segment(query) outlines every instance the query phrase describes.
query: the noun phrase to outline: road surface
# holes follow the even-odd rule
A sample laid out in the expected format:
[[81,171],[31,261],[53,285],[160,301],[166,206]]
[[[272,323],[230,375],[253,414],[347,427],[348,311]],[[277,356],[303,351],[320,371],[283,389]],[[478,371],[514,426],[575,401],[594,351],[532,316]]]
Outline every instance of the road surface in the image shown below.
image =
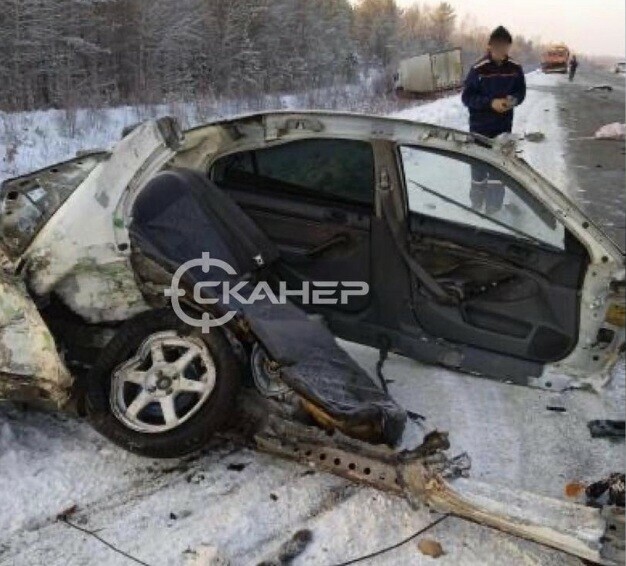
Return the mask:
[[[607,70],[590,69],[580,66],[574,82],[570,84],[565,75],[560,75],[557,87],[538,87],[554,94],[557,98],[559,122],[567,134],[565,148],[565,154],[568,171],[575,184],[567,188],[587,213],[595,220],[624,251],[626,237],[624,196],[625,182],[625,141],[599,140],[593,138],[594,132],[604,125],[615,122],[625,123],[625,95],[626,75],[617,75]],[[590,90],[593,86],[608,85],[612,90]]]

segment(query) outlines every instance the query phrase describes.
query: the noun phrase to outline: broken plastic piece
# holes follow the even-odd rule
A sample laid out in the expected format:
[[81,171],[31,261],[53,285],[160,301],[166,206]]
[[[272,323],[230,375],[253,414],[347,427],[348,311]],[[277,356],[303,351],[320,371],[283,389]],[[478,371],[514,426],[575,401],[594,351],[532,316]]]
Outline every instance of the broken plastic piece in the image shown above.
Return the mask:
[[593,438],[625,438],[625,420],[593,420],[588,422],[588,427]]

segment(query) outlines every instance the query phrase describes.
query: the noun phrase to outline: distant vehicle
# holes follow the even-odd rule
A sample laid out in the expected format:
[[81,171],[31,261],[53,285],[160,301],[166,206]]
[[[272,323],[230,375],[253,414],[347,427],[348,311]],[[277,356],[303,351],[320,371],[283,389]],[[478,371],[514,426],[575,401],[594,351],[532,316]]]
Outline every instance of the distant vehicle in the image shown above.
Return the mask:
[[564,43],[550,45],[542,55],[541,64],[542,71],[545,73],[567,73],[570,56],[570,50]]
[[454,89],[462,86],[463,74],[460,47],[431,53],[427,53],[400,61],[398,71],[394,77],[396,93],[421,96],[432,94],[436,92]]
[[614,68],[614,73],[617,74],[622,74],[626,73],[626,63],[625,61],[621,61],[617,63],[616,64]]

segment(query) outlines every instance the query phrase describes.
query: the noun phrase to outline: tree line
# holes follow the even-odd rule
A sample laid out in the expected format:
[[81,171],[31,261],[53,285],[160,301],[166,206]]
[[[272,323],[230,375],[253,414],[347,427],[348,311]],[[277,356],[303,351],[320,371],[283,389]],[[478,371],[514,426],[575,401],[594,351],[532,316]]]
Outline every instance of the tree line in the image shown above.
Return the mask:
[[[467,63],[484,49],[488,31],[466,21],[462,23],[446,1],[435,5],[417,4],[402,11],[394,0],[361,0],[354,5],[347,0],[54,0],[0,0],[0,109],[5,111],[146,103],[224,96],[232,98],[308,90],[358,82],[372,69],[391,71],[400,58],[453,45],[463,46]],[[524,62],[537,62],[540,46],[522,37],[516,37],[516,50]]]

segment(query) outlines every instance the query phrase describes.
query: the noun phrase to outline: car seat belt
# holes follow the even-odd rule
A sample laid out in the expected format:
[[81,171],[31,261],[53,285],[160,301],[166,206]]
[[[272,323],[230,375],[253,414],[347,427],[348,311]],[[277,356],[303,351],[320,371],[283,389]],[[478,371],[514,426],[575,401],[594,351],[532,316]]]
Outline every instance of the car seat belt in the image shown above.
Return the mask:
[[458,298],[448,293],[409,253],[398,229],[394,227],[392,220],[392,215],[389,209],[390,203],[389,190],[385,191],[381,191],[382,210],[384,219],[390,231],[396,246],[407,266],[423,286],[438,302],[446,304],[458,304]]

